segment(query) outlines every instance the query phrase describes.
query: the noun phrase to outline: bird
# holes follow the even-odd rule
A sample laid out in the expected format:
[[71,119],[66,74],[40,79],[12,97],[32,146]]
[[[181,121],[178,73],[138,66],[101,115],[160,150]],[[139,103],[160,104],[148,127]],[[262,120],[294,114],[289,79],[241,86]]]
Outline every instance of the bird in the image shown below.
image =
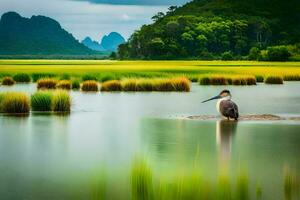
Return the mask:
[[229,90],[222,90],[219,95],[216,96],[202,102],[203,103],[213,100],[219,99],[216,105],[217,109],[218,112],[224,117],[228,119],[228,120],[233,119],[237,121],[239,117],[238,107],[236,103],[234,103],[231,99],[231,94]]

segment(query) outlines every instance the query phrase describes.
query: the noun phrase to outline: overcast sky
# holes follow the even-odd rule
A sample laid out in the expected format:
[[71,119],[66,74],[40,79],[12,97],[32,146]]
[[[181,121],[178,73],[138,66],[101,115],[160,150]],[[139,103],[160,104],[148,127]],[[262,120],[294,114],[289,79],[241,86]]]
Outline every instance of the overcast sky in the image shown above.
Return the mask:
[[107,34],[113,31],[119,32],[127,39],[132,34],[134,30],[138,29],[141,25],[146,24],[151,22],[151,17],[159,11],[166,11],[169,6],[174,5],[181,5],[189,0],[0,0],[0,15],[9,11],[15,11],[25,17],[30,17],[33,15],[42,15],[50,17],[60,22],[63,28],[72,33],[77,39],[81,40],[88,36],[95,40],[99,41],[103,35]]

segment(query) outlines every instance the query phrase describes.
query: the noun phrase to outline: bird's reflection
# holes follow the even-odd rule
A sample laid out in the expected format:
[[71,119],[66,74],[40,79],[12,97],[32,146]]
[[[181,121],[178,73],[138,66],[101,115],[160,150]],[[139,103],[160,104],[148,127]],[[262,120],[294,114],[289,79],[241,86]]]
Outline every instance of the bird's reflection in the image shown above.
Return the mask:
[[221,168],[225,168],[229,167],[230,157],[231,159],[231,153],[232,139],[235,134],[237,126],[237,122],[235,121],[221,120],[216,122],[216,140],[220,165]]

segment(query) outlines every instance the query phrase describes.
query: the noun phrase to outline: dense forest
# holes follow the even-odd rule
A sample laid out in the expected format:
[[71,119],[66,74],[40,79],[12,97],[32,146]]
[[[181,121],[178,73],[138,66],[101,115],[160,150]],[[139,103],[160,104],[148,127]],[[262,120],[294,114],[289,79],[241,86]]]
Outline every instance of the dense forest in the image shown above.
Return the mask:
[[133,33],[128,42],[119,46],[118,55],[120,59],[219,59],[228,60],[235,59],[286,60],[293,54],[299,54],[300,30],[300,0],[291,0],[287,1],[281,0],[194,0],[181,7],[171,6],[167,13],[160,12],[153,16],[153,24],[143,26],[138,30]]

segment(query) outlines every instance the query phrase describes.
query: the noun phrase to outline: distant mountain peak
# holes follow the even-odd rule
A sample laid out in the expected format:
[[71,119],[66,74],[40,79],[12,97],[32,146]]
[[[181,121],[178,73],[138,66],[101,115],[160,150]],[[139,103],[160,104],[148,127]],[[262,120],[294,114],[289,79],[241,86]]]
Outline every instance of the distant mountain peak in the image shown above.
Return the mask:
[[101,45],[106,49],[110,51],[116,51],[119,45],[124,43],[126,42],[124,38],[120,33],[116,32],[112,32],[107,35],[103,36],[102,40],[101,41]]
[[102,52],[100,51],[106,51],[102,46],[102,45],[95,41],[93,41],[90,37],[86,37],[81,43],[87,47],[92,50],[98,51]]
[[15,12],[8,12],[3,14],[0,21],[0,55],[70,55],[84,55],[93,54],[94,52],[86,47],[80,43],[69,33],[60,26],[59,22],[51,18],[43,16],[33,16],[29,18],[22,17],[22,16]]

